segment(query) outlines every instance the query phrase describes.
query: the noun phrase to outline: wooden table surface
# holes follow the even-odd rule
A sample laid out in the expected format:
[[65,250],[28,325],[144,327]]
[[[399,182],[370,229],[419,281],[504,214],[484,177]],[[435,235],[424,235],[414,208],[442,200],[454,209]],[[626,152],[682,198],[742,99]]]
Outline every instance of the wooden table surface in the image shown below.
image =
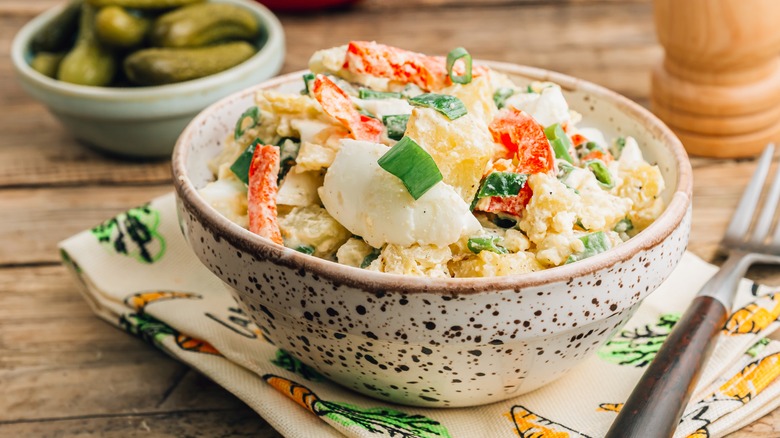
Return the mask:
[[[94,317],[59,261],[56,243],[115,214],[171,190],[169,162],[126,162],[106,157],[80,146],[42,106],[24,93],[14,78],[9,56],[10,39],[23,24],[58,0],[1,0],[0,5],[0,242],[0,377],[0,436],[112,436],[235,436],[276,437],[281,436],[240,401],[204,377],[153,348]],[[342,44],[351,39],[370,39],[430,53],[444,53],[460,44],[466,46],[475,57],[534,65],[574,75],[607,86],[645,105],[649,92],[649,70],[662,56],[652,27],[652,8],[649,0],[366,0],[350,10],[307,16],[280,15],[286,31],[288,52],[283,72],[301,69],[314,49]],[[694,216],[689,249],[707,260],[713,260],[716,244],[754,166],[754,161],[694,159]],[[739,432],[732,437],[780,437],[780,409]],[[753,270],[749,275],[771,284],[780,284],[777,270]]]

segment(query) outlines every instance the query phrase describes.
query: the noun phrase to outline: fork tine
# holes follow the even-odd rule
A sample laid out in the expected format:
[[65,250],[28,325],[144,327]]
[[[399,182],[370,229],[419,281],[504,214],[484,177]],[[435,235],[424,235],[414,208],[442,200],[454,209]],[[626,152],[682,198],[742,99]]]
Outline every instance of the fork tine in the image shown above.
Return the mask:
[[756,224],[750,240],[750,244],[756,246],[762,245],[769,234],[770,227],[771,227],[780,196],[780,165],[777,170],[773,181],[766,198],[761,212]]
[[752,218],[761,195],[763,185],[769,171],[774,150],[774,144],[770,143],[765,149],[761,156],[756,169],[750,182],[746,188],[732,217],[725,234],[722,243],[723,246],[738,246],[747,234]]

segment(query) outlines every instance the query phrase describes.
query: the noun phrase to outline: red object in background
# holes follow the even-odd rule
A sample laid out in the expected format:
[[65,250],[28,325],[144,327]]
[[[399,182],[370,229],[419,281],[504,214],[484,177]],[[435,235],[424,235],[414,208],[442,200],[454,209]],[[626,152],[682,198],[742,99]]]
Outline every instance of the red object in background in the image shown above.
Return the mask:
[[275,12],[310,12],[343,6],[358,2],[358,0],[256,0]]

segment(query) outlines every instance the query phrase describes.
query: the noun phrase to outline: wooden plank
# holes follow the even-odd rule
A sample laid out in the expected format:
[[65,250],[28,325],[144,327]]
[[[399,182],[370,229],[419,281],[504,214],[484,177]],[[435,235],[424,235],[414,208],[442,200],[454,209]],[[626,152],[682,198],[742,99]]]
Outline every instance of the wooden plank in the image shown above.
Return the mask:
[[9,424],[0,424],[0,436],[16,437],[71,438],[90,436],[97,436],[108,438],[158,437],[163,438],[206,436],[269,438],[282,438],[280,434],[274,430],[255,413],[245,405],[234,409],[222,409],[210,411],[201,411],[166,413],[151,413],[141,412],[129,415],[95,416]]
[[103,186],[54,189],[48,188],[3,190],[0,195],[0,211],[4,212],[0,217],[0,241],[6,242],[0,248],[0,265],[57,262],[59,258],[56,243],[78,232],[96,225],[117,214],[130,208],[144,203],[157,196],[172,191],[172,185],[153,185],[151,186],[130,186],[108,187]]
[[758,421],[734,433],[727,435],[727,438],[777,438],[780,434],[780,410],[775,410]]
[[101,320],[90,311],[87,304],[77,291],[75,283],[63,266],[0,268],[0,385],[4,393],[0,400],[0,423],[27,423],[43,419],[128,414],[141,412],[162,413],[224,409],[246,409],[242,402],[208,379],[153,347]]
[[131,161],[118,158],[108,157],[77,142],[63,126],[38,103],[28,102],[27,104],[11,107],[10,116],[5,117],[3,146],[0,151],[0,188],[28,187],[54,185],[99,184],[163,184],[171,181],[170,164],[168,159],[152,161]]

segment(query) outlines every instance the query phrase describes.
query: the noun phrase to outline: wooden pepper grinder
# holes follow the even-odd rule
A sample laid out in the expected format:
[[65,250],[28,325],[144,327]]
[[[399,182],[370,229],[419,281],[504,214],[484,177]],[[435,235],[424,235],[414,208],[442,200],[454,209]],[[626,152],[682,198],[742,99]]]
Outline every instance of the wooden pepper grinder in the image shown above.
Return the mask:
[[780,0],[654,0],[655,24],[659,40],[666,53],[663,62],[654,69],[652,76],[652,110],[673,129],[691,154],[714,157],[744,157],[756,155],[771,141],[780,142]]

